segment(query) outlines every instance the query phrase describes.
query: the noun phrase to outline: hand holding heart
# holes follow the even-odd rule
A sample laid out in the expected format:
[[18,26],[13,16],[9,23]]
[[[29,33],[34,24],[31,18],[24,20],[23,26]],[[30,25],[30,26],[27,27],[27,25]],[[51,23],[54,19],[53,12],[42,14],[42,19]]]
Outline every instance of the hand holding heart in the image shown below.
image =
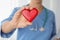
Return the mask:
[[27,26],[27,25],[31,25],[32,23],[27,21],[25,17],[23,16],[21,12],[24,8],[28,9],[30,7],[24,7],[22,8],[15,13],[11,21],[14,26],[15,24],[16,28],[23,28]]
[[38,13],[37,9],[33,8],[32,10],[32,8],[30,9],[29,7],[25,7],[17,11],[13,17],[12,22],[13,20],[13,22],[17,27],[18,28],[23,28],[27,26],[27,25],[31,25],[33,23],[31,23],[35,17],[36,17]]

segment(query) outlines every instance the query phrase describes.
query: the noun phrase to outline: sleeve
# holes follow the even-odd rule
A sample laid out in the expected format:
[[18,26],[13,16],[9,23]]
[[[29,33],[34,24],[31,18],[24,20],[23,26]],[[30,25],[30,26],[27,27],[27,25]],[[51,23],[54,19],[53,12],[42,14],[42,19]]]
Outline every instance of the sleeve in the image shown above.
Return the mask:
[[8,38],[12,35],[15,30],[15,29],[12,31],[8,33],[3,33],[1,29],[2,25],[5,21],[10,21],[14,15],[15,13],[19,8],[14,8],[13,12],[12,13],[9,17],[2,21],[1,20],[0,27],[0,36],[4,38]]
[[52,21],[53,19],[52,24],[53,22],[53,28],[51,38],[53,38],[56,34],[56,24],[55,19],[55,15],[53,13]]

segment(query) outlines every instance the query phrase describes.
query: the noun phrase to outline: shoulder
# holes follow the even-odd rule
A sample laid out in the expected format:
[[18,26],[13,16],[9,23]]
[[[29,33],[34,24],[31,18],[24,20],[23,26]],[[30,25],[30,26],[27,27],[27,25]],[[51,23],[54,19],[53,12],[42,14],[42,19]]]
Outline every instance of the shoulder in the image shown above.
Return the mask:
[[21,7],[17,7],[13,8],[13,11],[16,11],[24,7],[25,7],[25,5]]
[[20,7],[16,7],[12,9],[15,10],[16,10],[16,11],[20,9]]
[[46,8],[46,9],[48,13],[48,17],[51,18],[55,18],[55,13],[51,10]]
[[54,16],[56,14],[51,10],[46,8],[48,13],[50,16]]
[[28,6],[26,5],[19,7],[15,7],[14,10],[18,10],[22,8]]
[[13,9],[9,17],[13,17],[16,12],[20,9],[20,7],[17,7],[13,8]]
[[19,7],[15,7],[15,9],[14,7],[10,16],[12,16],[10,17],[14,16],[14,14],[21,8]]

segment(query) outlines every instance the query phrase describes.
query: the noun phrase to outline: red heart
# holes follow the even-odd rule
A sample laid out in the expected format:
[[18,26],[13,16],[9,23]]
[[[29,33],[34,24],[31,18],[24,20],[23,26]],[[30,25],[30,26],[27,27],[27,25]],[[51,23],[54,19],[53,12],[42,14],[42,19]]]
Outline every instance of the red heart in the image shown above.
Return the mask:
[[35,8],[31,9],[33,10],[27,9],[23,9],[22,11],[22,15],[30,22],[34,21],[33,20],[37,15],[38,14],[38,10]]

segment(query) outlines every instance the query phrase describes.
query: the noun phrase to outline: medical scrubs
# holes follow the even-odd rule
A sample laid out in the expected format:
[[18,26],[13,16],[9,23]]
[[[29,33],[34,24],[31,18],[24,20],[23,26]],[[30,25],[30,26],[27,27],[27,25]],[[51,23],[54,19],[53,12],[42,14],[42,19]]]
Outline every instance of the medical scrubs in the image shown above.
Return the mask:
[[[44,31],[40,31],[40,28],[43,26],[44,22],[44,21],[46,18],[45,19],[46,13],[46,11],[43,7],[43,11],[42,9],[41,14],[40,12],[32,22],[32,25],[30,25],[24,28],[18,28],[17,36],[17,40],[51,40],[51,39],[55,34],[56,36],[56,32],[55,21],[55,16],[53,12],[47,9],[48,14],[48,18],[44,27]],[[16,11],[20,9],[20,7],[16,7],[16,9],[15,7],[11,15],[7,18],[1,22],[1,28],[3,23],[3,22],[12,20],[12,18],[14,15]],[[13,34],[16,29],[14,29],[14,30],[8,33],[4,33],[1,31],[0,35],[2,36],[0,37],[8,38]],[[37,30],[31,30],[32,28],[36,28],[37,26]],[[8,24],[7,23],[7,25],[8,25]]]

